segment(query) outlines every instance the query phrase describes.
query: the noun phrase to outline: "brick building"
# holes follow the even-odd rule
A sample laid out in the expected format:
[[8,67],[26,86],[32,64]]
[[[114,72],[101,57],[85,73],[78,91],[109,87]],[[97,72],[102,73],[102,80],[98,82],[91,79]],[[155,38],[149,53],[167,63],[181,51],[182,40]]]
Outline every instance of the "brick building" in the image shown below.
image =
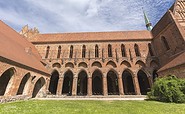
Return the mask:
[[[101,95],[105,96],[116,95],[145,95],[150,89],[154,80],[158,76],[173,74],[180,78],[185,78],[185,20],[185,15],[184,11],[185,7],[185,2],[182,0],[177,0],[174,4],[154,27],[153,29],[146,15],[144,15],[146,23],[147,30],[139,31],[128,31],[106,32],[65,33],[49,34],[40,34],[36,28],[30,29],[26,26],[23,28],[19,35],[9,27],[1,22],[1,33],[7,44],[0,40],[2,44],[0,50],[0,63],[1,67],[0,74],[0,85],[1,96],[25,95],[33,97],[49,94],[64,96],[68,95],[79,96],[92,96]],[[6,48],[6,45],[12,45],[13,48]]]

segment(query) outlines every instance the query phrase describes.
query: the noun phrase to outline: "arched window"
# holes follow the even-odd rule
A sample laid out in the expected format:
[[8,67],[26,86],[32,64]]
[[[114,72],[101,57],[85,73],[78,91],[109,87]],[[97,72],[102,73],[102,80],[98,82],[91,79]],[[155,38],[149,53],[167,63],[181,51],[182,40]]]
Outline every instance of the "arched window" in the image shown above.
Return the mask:
[[122,43],[121,48],[122,57],[126,57],[125,44],[124,46]]
[[97,43],[95,46],[95,58],[99,57],[99,51]]
[[151,43],[148,43],[149,52],[151,56],[154,56]]
[[69,58],[72,58],[73,56],[73,46],[71,44],[70,49],[70,53]]
[[87,46],[83,45],[82,50],[82,58],[85,58],[86,52],[86,47]]
[[60,47],[59,45],[58,50],[57,58],[60,58],[61,52],[61,45]]
[[161,39],[162,40],[164,47],[165,45],[166,50],[169,50],[170,48],[168,43],[165,37],[163,35]]
[[137,44],[135,44],[134,47],[136,56],[139,57],[140,57],[140,53],[139,48]]
[[45,58],[48,58],[50,47],[51,46],[47,46]]
[[112,47],[109,43],[108,48],[108,57],[112,57]]

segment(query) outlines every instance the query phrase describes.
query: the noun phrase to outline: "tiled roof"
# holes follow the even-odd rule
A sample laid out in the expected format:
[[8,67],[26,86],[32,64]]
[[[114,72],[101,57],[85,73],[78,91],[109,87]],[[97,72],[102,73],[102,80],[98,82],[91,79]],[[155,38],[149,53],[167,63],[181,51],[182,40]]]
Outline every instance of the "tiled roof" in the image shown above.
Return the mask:
[[160,72],[168,69],[173,68],[180,65],[185,64],[185,52],[182,53],[176,57],[171,61],[159,69],[158,72]]
[[0,56],[16,62],[27,66],[42,72],[48,74],[48,72],[44,67],[40,61],[41,61],[41,58],[34,46],[24,38],[11,28],[7,25],[1,21],[0,22]]
[[73,33],[64,33],[46,34],[39,34],[35,36],[30,38],[29,40],[34,43],[35,42],[39,42],[43,43],[48,42],[87,42],[85,41],[90,42],[107,41],[116,41],[133,40],[150,40],[152,39],[152,35],[151,32],[147,31],[119,31],[117,32],[91,32]]

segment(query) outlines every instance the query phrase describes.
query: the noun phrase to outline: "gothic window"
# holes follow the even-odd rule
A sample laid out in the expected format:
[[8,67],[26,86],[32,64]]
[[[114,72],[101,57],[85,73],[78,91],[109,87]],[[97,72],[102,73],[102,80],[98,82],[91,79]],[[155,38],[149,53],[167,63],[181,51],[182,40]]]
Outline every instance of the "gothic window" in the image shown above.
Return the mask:
[[108,48],[108,57],[112,57],[112,47],[109,43]]
[[151,43],[148,43],[149,52],[151,56],[154,56]]
[[61,45],[60,47],[59,45],[58,50],[57,58],[60,58],[61,52]]
[[48,58],[50,47],[51,46],[47,46],[45,58]]
[[95,46],[95,58],[99,57],[99,51],[97,43]]
[[70,53],[69,58],[72,58],[73,56],[73,46],[71,44],[70,49]]
[[82,50],[82,58],[85,58],[86,51],[86,47],[87,46],[83,45]]
[[162,40],[164,47],[165,45],[166,50],[169,50],[170,48],[168,43],[165,37],[163,35],[161,39]]
[[136,57],[140,57],[140,53],[139,48],[137,44],[134,45],[134,49],[135,51]]
[[124,46],[122,43],[121,48],[122,57],[126,57],[125,44]]

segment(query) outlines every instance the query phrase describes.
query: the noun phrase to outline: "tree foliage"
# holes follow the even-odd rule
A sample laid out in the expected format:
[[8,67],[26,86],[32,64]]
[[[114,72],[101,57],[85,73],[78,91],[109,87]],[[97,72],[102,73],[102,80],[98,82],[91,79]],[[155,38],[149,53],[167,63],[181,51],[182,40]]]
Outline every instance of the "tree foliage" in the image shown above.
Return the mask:
[[149,93],[148,91],[148,95],[149,99],[157,100],[159,101],[166,102],[170,102],[181,103],[185,102],[185,81],[184,79],[180,79],[174,76],[170,76],[172,75],[166,77],[160,78],[158,78],[155,82]]

